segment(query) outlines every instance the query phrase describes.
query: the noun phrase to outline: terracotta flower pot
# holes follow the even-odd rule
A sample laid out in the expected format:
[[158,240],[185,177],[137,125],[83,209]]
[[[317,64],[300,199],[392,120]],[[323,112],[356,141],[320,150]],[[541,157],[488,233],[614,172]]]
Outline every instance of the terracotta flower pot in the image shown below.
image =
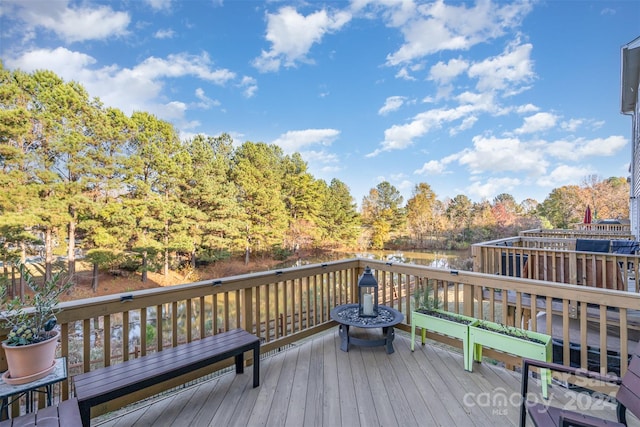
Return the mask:
[[33,381],[41,378],[49,374],[55,366],[55,357],[60,331],[53,331],[50,339],[38,343],[21,346],[10,346],[2,343],[8,366],[8,370],[2,377],[5,382],[12,384],[16,384]]

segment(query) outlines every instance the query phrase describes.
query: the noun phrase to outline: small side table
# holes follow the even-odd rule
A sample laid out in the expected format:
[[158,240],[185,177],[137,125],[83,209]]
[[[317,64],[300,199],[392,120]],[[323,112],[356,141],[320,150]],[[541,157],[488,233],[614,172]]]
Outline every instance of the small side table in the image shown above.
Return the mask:
[[67,379],[67,366],[65,357],[60,357],[55,360],[55,368],[50,374],[43,378],[28,383],[17,385],[11,385],[0,380],[0,398],[2,401],[0,411],[0,419],[4,420],[8,418],[8,407],[17,400],[26,395],[26,412],[32,412],[34,409],[34,398],[37,393],[41,393],[40,388],[44,388],[46,396],[47,406],[52,406],[53,385]]

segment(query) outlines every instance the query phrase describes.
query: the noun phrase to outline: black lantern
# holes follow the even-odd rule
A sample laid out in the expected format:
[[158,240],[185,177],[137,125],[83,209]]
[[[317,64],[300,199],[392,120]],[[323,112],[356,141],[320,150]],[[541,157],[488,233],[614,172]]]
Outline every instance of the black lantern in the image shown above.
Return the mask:
[[372,273],[371,269],[367,266],[364,271],[358,282],[359,299],[358,302],[358,313],[360,317],[378,317],[378,285],[377,281]]

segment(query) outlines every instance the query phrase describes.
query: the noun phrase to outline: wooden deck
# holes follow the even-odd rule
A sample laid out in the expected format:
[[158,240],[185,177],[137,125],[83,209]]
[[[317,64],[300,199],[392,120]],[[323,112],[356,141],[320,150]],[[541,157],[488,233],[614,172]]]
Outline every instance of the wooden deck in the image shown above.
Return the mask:
[[[261,386],[252,389],[251,369],[241,376],[231,372],[151,401],[139,404],[92,420],[92,426],[190,426],[362,426],[517,426],[519,417],[520,375],[487,362],[474,365],[474,373],[464,372],[462,353],[437,345],[416,346],[415,352],[411,352],[409,335],[398,331],[394,344],[395,352],[389,356],[382,347],[368,348],[352,347],[348,353],[340,350],[337,328],[333,328],[266,358],[261,362]],[[577,394],[555,384],[550,390],[550,401],[552,405],[593,412],[600,417],[615,419],[614,406],[585,394]],[[537,381],[532,380],[531,392],[539,392]],[[635,418],[629,425],[637,425]]]

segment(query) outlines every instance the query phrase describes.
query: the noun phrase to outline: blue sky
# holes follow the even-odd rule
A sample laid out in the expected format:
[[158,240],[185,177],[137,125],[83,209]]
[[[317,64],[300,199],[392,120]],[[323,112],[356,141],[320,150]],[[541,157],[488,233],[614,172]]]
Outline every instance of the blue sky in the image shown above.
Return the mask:
[[630,158],[631,118],[620,113],[620,48],[640,35],[640,1],[464,1],[372,0],[334,1],[162,0],[96,1],[49,0],[2,0],[0,7],[0,56],[6,68],[23,70],[50,69],[65,79],[79,81],[94,96],[128,114],[141,109],[173,123],[184,139],[199,133],[213,136],[228,132],[237,144],[247,141],[278,144],[288,153],[300,151],[314,177],[328,181],[336,177],[348,185],[357,203],[382,180],[390,181],[408,199],[417,183],[427,182],[441,200],[463,193],[475,201],[491,200],[500,193],[511,193],[519,203],[528,197],[542,202],[554,187],[581,183],[588,175],[627,177]]

